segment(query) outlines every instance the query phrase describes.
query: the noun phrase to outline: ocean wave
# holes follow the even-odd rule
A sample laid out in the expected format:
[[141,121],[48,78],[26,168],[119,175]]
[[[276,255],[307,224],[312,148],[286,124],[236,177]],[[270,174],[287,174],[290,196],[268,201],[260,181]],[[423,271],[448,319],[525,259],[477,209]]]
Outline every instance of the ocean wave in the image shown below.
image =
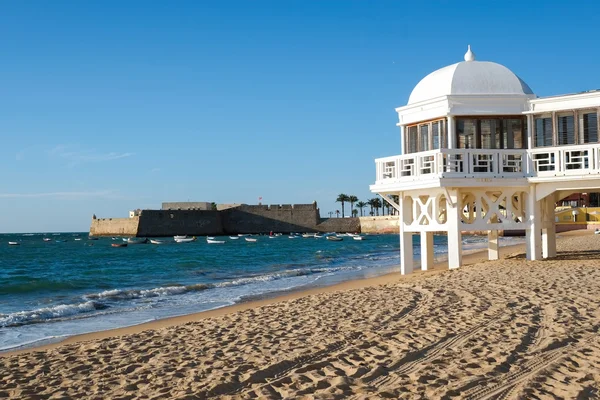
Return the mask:
[[84,298],[91,300],[130,300],[135,299],[159,297],[184,294],[189,292],[206,290],[214,286],[210,284],[196,284],[194,285],[168,286],[149,289],[117,289],[109,290],[94,294],[85,295]]
[[108,308],[105,304],[93,301],[86,301],[88,302],[69,305],[63,304],[51,307],[46,307],[28,311],[23,311],[7,314],[0,314],[0,327],[7,327],[18,326],[27,324],[43,322],[54,319],[68,317],[79,314],[91,312]]

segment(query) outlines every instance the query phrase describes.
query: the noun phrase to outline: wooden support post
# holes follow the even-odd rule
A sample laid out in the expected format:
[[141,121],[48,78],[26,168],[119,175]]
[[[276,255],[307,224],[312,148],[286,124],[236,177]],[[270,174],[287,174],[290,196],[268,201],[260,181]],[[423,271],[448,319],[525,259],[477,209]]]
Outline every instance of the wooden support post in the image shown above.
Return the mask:
[[449,269],[455,269],[460,267],[462,263],[462,236],[461,227],[462,223],[461,216],[462,211],[461,204],[460,193],[458,189],[449,190],[449,196],[447,204],[447,223],[448,229],[447,234],[448,256],[448,265]]
[[400,208],[399,213],[400,254],[401,270],[402,276],[413,272],[413,247],[412,232],[405,232],[405,224],[411,220],[412,212],[412,208],[410,202],[404,197],[404,193],[400,191],[399,204]]
[[420,232],[421,258],[421,270],[425,271],[431,269],[434,263],[433,232]]
[[540,202],[536,200],[536,185],[531,183],[527,198],[527,208],[526,213],[529,226],[527,227],[526,232],[527,252],[526,256],[528,260],[540,260],[542,255],[541,246],[541,211]]

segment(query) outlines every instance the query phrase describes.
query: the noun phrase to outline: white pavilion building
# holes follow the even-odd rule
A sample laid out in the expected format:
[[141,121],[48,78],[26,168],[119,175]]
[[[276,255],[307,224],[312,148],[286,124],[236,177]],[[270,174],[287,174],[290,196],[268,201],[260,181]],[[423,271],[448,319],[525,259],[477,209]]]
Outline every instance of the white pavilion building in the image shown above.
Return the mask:
[[[525,229],[528,261],[556,256],[555,227],[555,202],[571,194],[600,188],[600,152],[599,133],[600,90],[568,95],[538,98],[526,83],[506,67],[493,62],[477,61],[469,46],[463,61],[434,71],[421,80],[412,91],[407,105],[396,109],[400,121],[402,154],[376,160],[376,180],[369,190],[380,195],[399,211],[401,272],[407,274],[413,271],[412,235],[419,232],[421,245],[421,267],[424,271],[433,265],[433,232],[448,232],[448,268],[458,268],[462,261],[462,231],[488,231],[488,259],[498,259],[498,230]],[[398,204],[394,201],[392,195],[398,195]]]

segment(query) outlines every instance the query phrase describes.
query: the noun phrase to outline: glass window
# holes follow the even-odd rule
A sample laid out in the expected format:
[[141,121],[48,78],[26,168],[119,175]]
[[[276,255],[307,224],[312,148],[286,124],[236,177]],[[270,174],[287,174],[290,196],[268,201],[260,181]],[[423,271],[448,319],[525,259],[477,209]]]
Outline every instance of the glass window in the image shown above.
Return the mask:
[[552,119],[549,115],[548,117],[535,117],[535,147],[541,147],[552,146]]
[[448,148],[448,137],[447,126],[447,122],[444,118],[444,120],[440,120],[440,126],[441,144],[441,148]]
[[476,139],[477,123],[477,119],[457,119],[456,123],[457,133],[457,147],[460,149],[469,149],[476,148],[476,144],[475,139]]
[[420,142],[419,151],[425,151],[429,150],[429,124],[422,124],[424,125],[420,125]]
[[407,153],[413,153],[417,152],[418,140],[418,131],[417,126],[410,126],[409,128],[408,126],[408,131],[406,144],[407,148]]
[[583,111],[585,112],[580,113],[579,127],[580,133],[584,143],[598,143],[598,121],[596,112],[587,112]]
[[574,117],[573,113],[562,113],[557,115],[557,127],[558,145],[569,145],[576,144],[575,136],[574,121]]
[[500,135],[500,120],[494,119],[481,119],[480,122],[480,148],[485,149],[492,149],[501,148]]
[[440,149],[440,136],[441,132],[440,129],[441,121],[436,121],[432,123],[432,145],[433,149]]
[[524,144],[523,123],[522,119],[503,119],[503,148],[508,149],[520,149],[524,148]]

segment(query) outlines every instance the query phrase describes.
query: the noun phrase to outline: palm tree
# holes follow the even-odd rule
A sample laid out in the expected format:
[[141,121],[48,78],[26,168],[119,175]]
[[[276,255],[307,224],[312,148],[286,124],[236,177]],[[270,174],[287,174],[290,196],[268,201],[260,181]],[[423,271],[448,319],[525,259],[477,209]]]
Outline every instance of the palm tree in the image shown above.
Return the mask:
[[354,216],[354,203],[358,201],[358,198],[354,195],[349,195],[348,198],[348,200],[351,204],[351,215]]
[[[379,208],[383,206],[381,200],[378,198],[374,198],[373,201],[373,206],[375,209],[377,217],[378,215],[379,217]],[[382,211],[383,213],[383,210]]]
[[[397,204],[399,204],[399,195],[391,195],[391,199]],[[397,214],[397,210],[394,207],[393,211],[392,209],[393,215],[395,215]]]
[[362,201],[358,201],[356,204],[356,207],[361,210],[360,211],[361,216],[363,216],[363,210],[368,204]]
[[342,213],[342,217],[344,217],[345,216],[344,211],[344,202],[349,201],[349,196],[345,194],[341,193],[343,194],[339,194],[336,200],[336,202],[341,202]]
[[368,200],[367,203],[370,207],[370,215],[374,215],[373,210],[373,209],[375,206],[375,199],[373,198]]
[[358,214],[358,210],[354,209],[352,211],[352,217],[355,217],[356,218]]

